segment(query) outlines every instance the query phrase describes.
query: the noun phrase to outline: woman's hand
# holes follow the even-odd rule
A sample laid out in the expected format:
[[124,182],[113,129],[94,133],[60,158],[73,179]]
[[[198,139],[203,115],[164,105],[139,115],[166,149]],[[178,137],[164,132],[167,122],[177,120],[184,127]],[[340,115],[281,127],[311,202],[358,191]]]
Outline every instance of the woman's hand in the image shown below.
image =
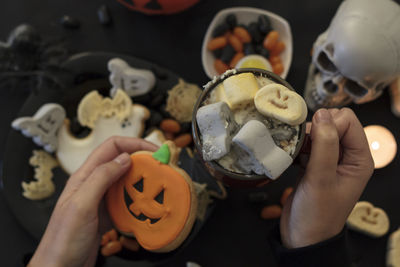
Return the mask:
[[[374,164],[363,128],[353,111],[347,108],[341,109],[319,110],[313,115],[311,133],[312,147],[310,156],[304,175],[293,194],[289,198],[284,207],[280,225],[281,236],[283,245],[289,248],[303,247],[317,243],[337,235],[343,228],[347,218],[363,191],[373,172]],[[343,155],[339,162],[339,145],[343,150]]]
[[111,227],[101,201],[107,189],[125,173],[132,166],[129,154],[140,150],[155,151],[158,147],[141,139],[122,137],[112,137],[99,146],[88,158],[85,162],[69,179],[54,209],[48,225],[39,245],[28,266],[94,266],[99,247],[101,235],[108,229],[100,229],[106,222]]

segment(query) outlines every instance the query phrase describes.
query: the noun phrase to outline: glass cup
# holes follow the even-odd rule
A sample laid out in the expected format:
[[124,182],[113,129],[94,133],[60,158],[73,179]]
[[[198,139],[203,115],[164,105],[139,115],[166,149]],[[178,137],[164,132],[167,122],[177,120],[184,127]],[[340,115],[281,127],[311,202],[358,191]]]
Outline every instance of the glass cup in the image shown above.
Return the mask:
[[[265,77],[276,83],[281,84],[294,91],[291,85],[277,75],[269,71],[258,69],[252,69],[239,69],[231,72],[225,73],[215,78],[207,85],[198,99],[194,107],[192,121],[192,132],[195,146],[200,158],[207,169],[212,176],[221,181],[226,185],[230,186],[247,187],[259,187],[267,184],[273,180],[264,175],[250,174],[244,174],[231,171],[224,168],[215,161],[204,161],[202,154],[202,144],[199,130],[197,125],[196,116],[198,110],[202,105],[204,101],[215,88],[226,79],[231,76],[248,72],[253,73],[256,77],[260,76]],[[299,128],[299,135],[295,150],[292,156],[293,160],[296,158],[303,146],[305,138],[306,122],[303,122]]]

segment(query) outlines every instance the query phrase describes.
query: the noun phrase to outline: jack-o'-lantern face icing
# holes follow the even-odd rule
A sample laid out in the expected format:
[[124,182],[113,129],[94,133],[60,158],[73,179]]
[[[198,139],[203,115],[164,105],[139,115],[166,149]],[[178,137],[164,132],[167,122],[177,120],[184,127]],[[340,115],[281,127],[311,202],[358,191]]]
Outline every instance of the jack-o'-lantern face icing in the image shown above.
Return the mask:
[[148,250],[156,251],[161,249],[175,240],[185,228],[187,224],[193,203],[192,194],[191,181],[186,178],[187,174],[169,162],[176,156],[170,155],[169,145],[165,144],[156,153],[144,152],[140,152],[131,154],[132,166],[125,176],[112,186],[108,191],[106,196],[106,200],[108,211],[114,224],[118,230],[126,234],[130,234],[134,235],[141,246]]

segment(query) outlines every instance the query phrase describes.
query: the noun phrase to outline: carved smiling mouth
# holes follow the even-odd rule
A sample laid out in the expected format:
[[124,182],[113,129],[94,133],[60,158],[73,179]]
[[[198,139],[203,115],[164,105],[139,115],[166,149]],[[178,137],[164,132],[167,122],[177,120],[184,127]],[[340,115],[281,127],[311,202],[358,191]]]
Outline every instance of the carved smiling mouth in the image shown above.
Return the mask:
[[133,202],[133,201],[127,192],[125,186],[124,189],[124,200],[127,208],[131,215],[132,215],[137,219],[141,221],[145,221],[148,219],[150,220],[150,224],[153,224],[159,221],[161,219],[159,218],[150,218],[145,215],[142,213],[141,212],[138,216],[133,213],[129,208],[129,207]]

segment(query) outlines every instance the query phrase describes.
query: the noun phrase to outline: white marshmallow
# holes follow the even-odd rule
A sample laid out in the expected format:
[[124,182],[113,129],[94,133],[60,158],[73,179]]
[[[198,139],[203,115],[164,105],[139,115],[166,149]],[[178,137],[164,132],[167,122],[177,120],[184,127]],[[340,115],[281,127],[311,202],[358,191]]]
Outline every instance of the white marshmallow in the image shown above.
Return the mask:
[[290,125],[295,126],[300,124],[306,120],[307,114],[307,107],[305,102],[303,98],[295,92],[280,84],[275,83],[273,84],[269,84],[260,89],[256,94],[254,98],[254,102],[256,107],[259,112],[265,116],[271,117],[277,119]]
[[234,109],[240,108],[248,104],[253,102],[254,97],[258,90],[259,89],[257,81],[253,73],[242,73],[237,75],[232,76],[223,81],[223,84],[226,98],[230,107]]
[[238,166],[239,166],[247,171],[252,171],[260,175],[265,175],[272,179],[276,179],[291,165],[293,161],[292,157],[282,149],[276,145],[266,126],[262,123],[255,120],[251,120],[245,124],[233,138],[232,142],[243,151],[239,157]]
[[202,138],[202,152],[204,160],[208,161],[218,159],[225,155],[229,152],[233,134],[238,130],[238,126],[234,119],[229,107],[224,101],[212,104],[201,107],[197,112],[196,118]]

